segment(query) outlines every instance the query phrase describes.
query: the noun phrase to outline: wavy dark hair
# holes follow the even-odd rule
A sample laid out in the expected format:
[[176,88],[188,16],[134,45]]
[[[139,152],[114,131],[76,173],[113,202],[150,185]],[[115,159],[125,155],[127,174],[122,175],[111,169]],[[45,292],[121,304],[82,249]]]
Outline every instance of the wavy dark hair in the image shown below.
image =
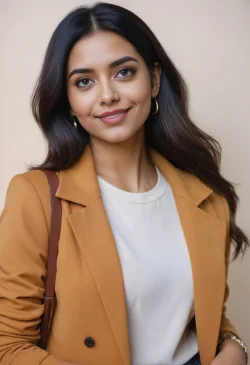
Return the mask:
[[188,97],[186,85],[182,77],[149,27],[137,16],[132,12],[122,7],[107,3],[98,3],[93,6],[83,6],[72,11],[63,19],[53,33],[47,49],[42,69],[32,97],[32,108],[33,114],[48,143],[48,154],[43,164],[36,168],[55,170],[64,170],[73,165],[80,157],[89,142],[89,134],[82,128],[75,129],[72,122],[66,87],[66,70],[69,53],[77,41],[92,32],[103,30],[108,30],[120,35],[130,42],[143,58],[150,73],[156,61],[160,63],[161,69],[161,84],[158,97],[161,112],[156,115],[150,115],[145,124],[146,145],[156,150],[175,166],[196,176],[218,193],[226,198],[230,209],[230,238],[235,247],[234,258],[245,251],[249,244],[249,240],[240,228],[236,225],[235,218],[237,208],[238,198],[233,185],[222,177],[219,171],[220,167],[221,149],[217,141],[199,129],[190,119],[188,112]]

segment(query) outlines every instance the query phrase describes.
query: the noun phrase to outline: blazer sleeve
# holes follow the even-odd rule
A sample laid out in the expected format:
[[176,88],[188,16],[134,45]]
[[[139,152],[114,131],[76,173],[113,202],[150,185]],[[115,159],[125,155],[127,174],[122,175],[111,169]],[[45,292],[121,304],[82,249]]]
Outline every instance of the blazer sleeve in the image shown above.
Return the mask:
[[[239,336],[235,328],[226,316],[226,308],[227,310],[226,303],[227,302],[229,295],[229,288],[228,283],[226,283],[224,299],[224,302],[222,316],[220,330],[220,332],[230,332],[234,334],[239,337]],[[226,281],[228,277],[228,271],[230,256],[230,252],[231,244],[229,236],[230,226],[230,214],[229,207],[227,201],[223,198],[224,209],[225,213],[227,228],[226,248],[225,252],[225,256],[226,268],[225,266],[226,274]]]
[[[59,365],[61,361],[38,347],[37,342],[40,337],[39,325],[43,309],[42,299],[44,294],[44,280],[46,273],[46,268],[49,231],[44,209],[37,191],[31,178],[32,173],[42,174],[39,170],[15,176],[10,183],[7,193],[5,206],[0,219],[0,364],[7,365]],[[46,177],[42,183],[46,184]]]

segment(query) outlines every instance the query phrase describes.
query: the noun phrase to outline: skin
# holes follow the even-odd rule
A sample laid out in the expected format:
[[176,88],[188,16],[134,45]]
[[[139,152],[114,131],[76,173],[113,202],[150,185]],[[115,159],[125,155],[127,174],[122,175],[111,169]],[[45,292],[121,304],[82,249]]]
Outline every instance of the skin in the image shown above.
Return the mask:
[[242,365],[246,365],[246,357],[244,352],[239,345],[235,342],[229,339],[230,340],[225,340],[221,347],[221,351],[220,352],[213,361],[211,365],[232,365],[237,364]]
[[[67,88],[69,101],[72,109],[72,114],[76,115],[80,123],[90,135],[90,142],[94,158],[97,174],[119,188],[132,192],[141,192],[149,190],[155,185],[157,178],[156,172],[147,157],[144,140],[144,124],[150,112],[152,100],[158,93],[160,85],[160,66],[156,64],[151,76],[144,61],[133,46],[121,37],[111,32],[102,31],[89,35],[76,43],[69,57],[67,74],[68,78]],[[97,116],[107,111],[132,107],[122,122],[115,125],[104,124]],[[129,61],[115,67],[109,67],[110,63],[127,56],[133,57],[136,61]],[[85,74],[76,74],[69,79],[70,72],[78,68],[92,68],[93,72]],[[136,69],[135,75],[128,68]],[[78,85],[74,85],[79,81]]]
[[[160,66],[156,62],[153,70],[149,71],[143,59],[134,47],[128,41],[116,34],[108,31],[99,31],[86,36],[77,42],[70,53],[67,66],[67,92],[72,114],[76,116],[80,124],[90,134],[90,143],[94,159],[97,174],[118,188],[131,192],[143,192],[152,189],[157,181],[157,174],[148,157],[146,152],[144,136],[144,124],[150,113],[152,102],[152,98],[157,96],[160,86]],[[228,339],[223,345],[219,354],[210,365],[245,365],[246,361],[244,352],[239,345]],[[107,111],[131,108],[123,121],[113,125],[104,124],[97,116]],[[136,61],[131,60],[115,66],[109,66],[112,62],[127,56],[134,58]],[[78,68],[91,68],[92,72],[71,73]],[[63,360],[62,365],[80,365]],[[130,70],[134,69],[135,73]]]

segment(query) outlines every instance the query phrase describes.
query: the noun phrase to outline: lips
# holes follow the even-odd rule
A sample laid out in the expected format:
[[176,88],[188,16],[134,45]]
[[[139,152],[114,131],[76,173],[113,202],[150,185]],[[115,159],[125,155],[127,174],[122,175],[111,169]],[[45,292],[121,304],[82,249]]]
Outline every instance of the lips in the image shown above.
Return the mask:
[[120,114],[126,113],[130,108],[126,108],[128,109],[119,109],[108,112],[106,112],[102,114],[97,116],[99,118],[106,118],[110,117],[111,118]]
[[115,125],[121,123],[127,115],[131,107],[127,109],[118,109],[111,112],[107,112],[102,114],[99,116],[98,117],[102,123],[106,124],[107,125]]

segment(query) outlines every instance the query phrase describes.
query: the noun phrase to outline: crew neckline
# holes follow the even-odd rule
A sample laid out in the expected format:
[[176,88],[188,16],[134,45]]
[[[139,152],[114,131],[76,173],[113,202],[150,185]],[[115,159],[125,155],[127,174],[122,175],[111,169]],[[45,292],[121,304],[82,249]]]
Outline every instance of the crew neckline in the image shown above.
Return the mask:
[[153,188],[148,191],[144,192],[130,192],[120,189],[106,181],[106,180],[99,176],[97,176],[98,181],[102,196],[106,198],[114,198],[125,201],[129,203],[139,204],[148,203],[155,201],[161,197],[164,193],[168,185],[166,180],[157,167],[155,166],[157,174],[158,179],[156,184]]

